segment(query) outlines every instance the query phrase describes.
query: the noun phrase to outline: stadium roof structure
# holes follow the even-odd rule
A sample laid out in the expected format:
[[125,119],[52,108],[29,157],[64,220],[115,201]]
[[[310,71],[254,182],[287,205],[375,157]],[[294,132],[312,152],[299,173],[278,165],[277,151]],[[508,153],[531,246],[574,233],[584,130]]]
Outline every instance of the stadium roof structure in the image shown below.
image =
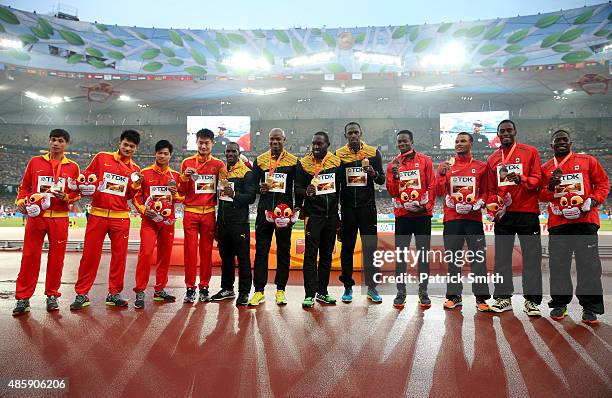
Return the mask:
[[[436,118],[438,113],[489,110],[511,110],[515,115],[530,118],[581,117],[611,117],[612,103],[608,94],[611,77],[609,44],[612,37],[612,4],[607,4],[546,14],[484,21],[432,25],[343,29],[301,29],[249,31],[165,29],[126,27],[66,20],[0,7],[0,40],[20,44],[14,48],[0,48],[0,123],[124,124],[184,124],[186,115],[249,115],[255,120],[278,120],[330,118]],[[239,69],[236,65],[249,66],[254,58],[252,69]]]
[[483,21],[461,22],[413,26],[391,26],[321,29],[253,30],[213,30],[165,29],[119,26],[61,19],[0,6],[0,34],[3,39],[21,42],[21,46],[0,51],[0,62],[26,67],[80,73],[134,74],[169,76],[184,76],[199,79],[226,77],[243,78],[306,73],[325,74],[463,70],[468,71],[490,68],[518,68],[522,66],[572,64],[590,60],[599,62],[607,56],[601,50],[612,39],[612,3],[544,14]]

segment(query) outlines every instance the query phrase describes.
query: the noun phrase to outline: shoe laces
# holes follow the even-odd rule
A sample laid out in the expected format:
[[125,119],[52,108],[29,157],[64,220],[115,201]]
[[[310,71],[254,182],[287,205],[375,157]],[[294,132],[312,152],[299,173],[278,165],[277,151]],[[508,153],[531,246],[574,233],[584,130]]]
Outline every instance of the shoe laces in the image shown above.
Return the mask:
[[139,300],[144,300],[145,297],[145,293],[143,292],[137,292],[136,295],[136,299]]

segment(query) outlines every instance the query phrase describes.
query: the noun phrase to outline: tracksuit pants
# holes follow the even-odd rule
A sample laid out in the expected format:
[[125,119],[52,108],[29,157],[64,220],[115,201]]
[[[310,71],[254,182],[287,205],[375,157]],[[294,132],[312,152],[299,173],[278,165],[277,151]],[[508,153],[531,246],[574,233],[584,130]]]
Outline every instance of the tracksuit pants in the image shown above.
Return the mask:
[[278,290],[285,290],[289,276],[291,237],[292,227],[280,228],[275,228],[275,224],[267,221],[265,217],[265,213],[258,211],[255,228],[256,246],[256,250],[254,264],[254,286],[256,292],[263,292],[268,279],[268,261],[272,238],[272,234],[276,235],[277,257],[277,265],[275,281]]
[[236,224],[227,224],[218,222],[218,246],[219,252],[222,262],[221,288],[227,290],[234,290],[236,259],[238,260],[238,273],[239,277],[238,288],[238,292],[249,294],[252,282],[250,251],[250,228],[248,223]]
[[495,284],[494,298],[510,298],[514,291],[512,268],[512,256],[516,234],[518,236],[521,248],[523,265],[522,276],[522,285],[524,298],[537,304],[542,302],[542,273],[541,268],[542,252],[539,219],[536,213],[508,212],[494,225],[495,239],[495,259],[494,272],[504,279],[500,282]]
[[39,276],[42,251],[45,235],[48,235],[49,249],[47,259],[47,265],[45,287],[45,296],[61,296],[60,287],[68,234],[69,217],[54,218],[38,216],[40,217],[29,217],[26,222],[23,251],[20,270],[16,283],[15,299],[29,299],[34,293]]
[[[463,251],[464,243],[467,243],[468,250],[472,252],[471,261],[471,272],[476,276],[486,277],[487,273],[486,264],[486,242],[482,222],[458,219],[445,222],[444,225],[443,235],[445,251],[452,253],[451,261],[447,262],[449,276],[458,278],[461,274],[461,270],[467,262]],[[477,299],[485,300],[490,298],[488,283],[473,283],[472,290]],[[446,298],[449,299],[462,295],[463,285],[459,282],[449,281],[447,288]],[[458,264],[458,261],[462,261],[463,265]],[[459,257],[458,253],[461,253],[461,257]]]
[[211,211],[210,213],[200,214],[185,211],[183,223],[184,229],[184,252],[185,274],[185,284],[187,288],[196,288],[196,283],[198,252],[200,261],[200,278],[198,288],[208,288],[212,273],[212,256],[213,242],[215,234],[215,213]]
[[175,226],[155,222],[145,216],[142,220],[140,231],[140,248],[139,252],[135,278],[136,284],[133,290],[136,292],[145,292],[149,279],[154,248],[157,248],[155,291],[159,291],[165,287],[168,281],[168,273],[173,246]]
[[111,257],[109,275],[109,285],[108,290],[109,294],[115,294],[119,293],[123,290],[128,244],[130,224],[130,218],[110,218],[90,215],[87,225],[85,235],[83,253],[80,263],[77,281],[75,285],[75,290],[77,294],[88,294],[96,278],[101,258],[104,239],[108,233],[111,241]]
[[[314,298],[316,293],[323,295],[327,295],[332,261],[332,255],[336,238],[336,230],[338,222],[337,214],[331,217],[311,216],[306,218],[305,223],[305,249],[303,267],[304,286],[305,290],[305,296]],[[317,267],[317,257],[319,258]]]
[[[429,276],[430,268],[428,258],[431,242],[431,216],[421,216],[417,217],[395,217],[395,242],[396,248],[409,247],[413,234],[415,238],[415,246],[418,254],[417,267],[419,278],[423,275]],[[400,261],[396,263],[396,277],[406,272],[407,263]],[[423,292],[427,292],[428,284],[428,279],[426,278],[419,283],[419,293]],[[397,285],[398,292],[406,294],[406,286],[404,282],[398,282]]]
[[598,225],[587,223],[578,223],[562,225],[549,229],[549,256],[551,300],[548,306],[552,308],[565,306],[571,302],[573,293],[573,286],[571,276],[572,253],[575,255],[577,279],[576,295],[580,304],[583,308],[598,314],[604,314],[603,290],[601,281],[602,269],[598,251]]
[[342,207],[341,216],[342,227],[341,232],[342,245],[340,254],[342,271],[340,279],[346,289],[355,285],[353,277],[353,255],[355,248],[358,231],[362,238],[362,257],[364,277],[364,282],[368,287],[375,288],[377,284],[374,280],[374,276],[375,268],[373,264],[374,255],[377,245],[377,212],[375,206],[353,208]]

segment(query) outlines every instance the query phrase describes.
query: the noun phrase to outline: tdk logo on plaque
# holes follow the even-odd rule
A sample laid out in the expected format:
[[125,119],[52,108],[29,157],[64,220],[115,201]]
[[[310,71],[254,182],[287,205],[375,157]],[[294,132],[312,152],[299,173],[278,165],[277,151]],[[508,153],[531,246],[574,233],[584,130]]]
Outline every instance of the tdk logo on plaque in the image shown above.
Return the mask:
[[509,172],[516,171],[520,172],[522,168],[522,165],[520,164],[509,164],[505,166]]
[[410,170],[408,171],[404,171],[400,173],[400,176],[404,178],[414,177],[418,177],[419,175],[419,170]]
[[475,181],[475,177],[471,176],[458,176],[454,177],[451,177],[452,182],[455,183],[474,183]]
[[564,183],[580,182],[580,173],[574,173],[572,174],[565,174],[561,176],[560,180]]
[[54,177],[46,176],[40,176],[41,183],[42,182],[48,182],[53,183],[55,182]]
[[197,178],[197,180],[202,181],[214,181],[215,177],[214,175],[198,175]]
[[318,177],[319,180],[323,181],[332,180],[334,176],[333,174],[320,174]]
[[127,182],[127,177],[123,177],[123,176],[112,174],[108,174],[107,177],[107,179],[123,182]]
[[361,167],[347,167],[347,173],[361,173],[363,172],[363,168]]
[[283,173],[273,173],[272,175],[274,179],[283,179],[285,174]]

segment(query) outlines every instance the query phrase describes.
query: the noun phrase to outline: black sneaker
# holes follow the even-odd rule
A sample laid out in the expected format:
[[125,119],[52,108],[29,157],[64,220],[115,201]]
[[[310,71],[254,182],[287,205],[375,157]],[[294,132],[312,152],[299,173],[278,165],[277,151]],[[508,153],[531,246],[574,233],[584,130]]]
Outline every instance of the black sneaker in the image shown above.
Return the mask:
[[58,301],[56,296],[52,295],[52,296],[47,297],[46,302],[46,307],[48,312],[56,311],[60,309],[59,308]]
[[406,300],[406,293],[404,292],[398,292],[393,302],[393,307],[398,308],[404,308]]
[[220,301],[226,299],[231,299],[235,298],[235,294],[233,290],[223,289],[222,288],[219,292],[210,297],[210,300],[215,301]]
[[551,318],[555,320],[561,320],[566,317],[569,313],[567,307],[568,306],[562,306],[560,307],[555,307],[551,310],[550,315]]
[[208,302],[212,299],[210,297],[208,288],[200,288],[199,291],[199,301],[202,302]]
[[85,307],[89,306],[90,302],[90,301],[87,295],[86,295],[81,294],[77,295],[74,301],[70,306],[70,310],[80,310],[84,307]]
[[134,307],[138,309],[143,309],[145,306],[145,293],[141,291],[136,293],[136,299],[134,303]]
[[424,308],[428,308],[431,307],[431,301],[429,297],[427,292],[419,292],[418,297],[419,305]]
[[129,306],[127,301],[122,299],[119,293],[115,294],[108,294],[106,300],[106,305],[120,307],[125,307]]
[[17,300],[16,306],[13,310],[12,315],[15,316],[19,316],[24,314],[30,312],[30,306],[29,299],[23,299],[21,300]]
[[155,291],[153,298],[154,301],[175,302],[176,301],[176,297],[169,294],[163,289],[159,290],[161,291]]
[[194,288],[187,288],[186,293],[184,299],[184,303],[194,303],[196,300],[196,292]]
[[249,295],[248,293],[239,293],[238,297],[236,301],[236,305],[239,306],[243,306],[248,305]]
[[595,325],[599,323],[597,316],[594,312],[590,311],[591,310],[584,309],[583,311],[582,318],[582,322],[586,324],[593,325]]

